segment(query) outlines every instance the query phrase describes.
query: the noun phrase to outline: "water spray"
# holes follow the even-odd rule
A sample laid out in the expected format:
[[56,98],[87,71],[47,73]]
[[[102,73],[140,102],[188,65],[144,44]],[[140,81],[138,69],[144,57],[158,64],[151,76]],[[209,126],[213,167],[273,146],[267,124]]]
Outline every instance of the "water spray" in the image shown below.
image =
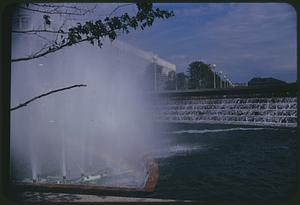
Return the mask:
[[80,179],[83,180],[84,180],[84,175],[85,177],[84,173],[81,173],[80,177],[81,175]]
[[64,174],[63,179],[63,183],[67,182],[66,181],[66,176]]

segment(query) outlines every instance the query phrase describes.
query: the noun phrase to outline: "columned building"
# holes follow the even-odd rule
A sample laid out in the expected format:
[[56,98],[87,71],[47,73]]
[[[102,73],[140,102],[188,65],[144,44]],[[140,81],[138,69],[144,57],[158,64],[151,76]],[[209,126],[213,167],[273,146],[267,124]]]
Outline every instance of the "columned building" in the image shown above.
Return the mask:
[[160,57],[156,54],[152,52],[143,50],[136,47],[132,45],[119,40],[115,40],[112,44],[118,51],[119,55],[118,57],[126,57],[130,59],[134,58],[136,62],[141,62],[135,66],[140,67],[140,71],[143,75],[146,81],[148,81],[148,85],[147,90],[154,91],[161,91],[167,89],[167,82],[174,80],[175,82],[176,69],[176,65]]

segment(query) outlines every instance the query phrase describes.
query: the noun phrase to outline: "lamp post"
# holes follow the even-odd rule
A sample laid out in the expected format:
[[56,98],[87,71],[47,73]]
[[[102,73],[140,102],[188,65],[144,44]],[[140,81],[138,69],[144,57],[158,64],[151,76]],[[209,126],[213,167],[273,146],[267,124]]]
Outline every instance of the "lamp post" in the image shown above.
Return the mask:
[[224,88],[227,88],[227,79],[226,75],[224,75],[225,85],[224,83]]
[[216,64],[212,64],[211,68],[213,72],[214,88],[215,90],[216,87],[216,75],[215,70]]
[[177,74],[175,72],[175,89],[177,92]]
[[230,87],[231,87],[230,84],[230,80],[231,79],[227,78],[227,86]]
[[222,78],[221,74],[222,76],[222,71],[219,72],[220,76],[219,75],[220,79],[220,88],[222,88]]
[[202,86],[202,80],[199,80],[199,87],[201,90]]

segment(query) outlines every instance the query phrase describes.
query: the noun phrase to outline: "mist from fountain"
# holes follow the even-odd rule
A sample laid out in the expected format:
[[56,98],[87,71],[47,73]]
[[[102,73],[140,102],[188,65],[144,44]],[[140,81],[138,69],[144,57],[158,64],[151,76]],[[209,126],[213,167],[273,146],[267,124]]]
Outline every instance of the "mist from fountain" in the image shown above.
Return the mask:
[[[141,163],[143,156],[149,152],[152,148],[158,146],[157,140],[159,136],[156,132],[156,128],[153,122],[153,116],[148,108],[153,100],[145,94],[143,72],[149,62],[128,53],[120,52],[109,40],[104,40],[103,48],[86,44],[78,45],[66,48],[44,57],[27,61],[11,63],[11,106],[16,105],[29,99],[51,90],[76,84],[86,84],[87,86],[64,91],[47,96],[31,103],[26,106],[11,112],[11,161],[12,179],[21,180],[28,178],[35,180],[40,177],[44,179],[54,177],[61,179],[65,176],[67,180],[76,180],[83,176],[93,175],[104,170],[109,170],[110,174],[121,174],[127,171],[146,174]],[[18,57],[39,49],[41,45],[40,41],[34,38],[21,37],[14,35],[12,46],[12,57]],[[39,19],[33,15],[31,19]]]

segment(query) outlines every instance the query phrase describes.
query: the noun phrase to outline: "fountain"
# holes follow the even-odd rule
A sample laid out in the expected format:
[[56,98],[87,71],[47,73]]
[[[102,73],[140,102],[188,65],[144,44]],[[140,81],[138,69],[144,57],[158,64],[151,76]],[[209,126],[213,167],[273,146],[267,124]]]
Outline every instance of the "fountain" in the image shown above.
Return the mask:
[[[158,177],[154,162],[148,157],[146,161],[144,157],[153,147],[157,146],[155,137],[160,137],[156,134],[151,112],[146,109],[151,103],[151,99],[145,95],[143,88],[143,79],[140,72],[150,63],[126,52],[119,52],[117,47],[104,39],[102,48],[86,44],[70,47],[44,57],[28,61],[12,63],[11,84],[11,104],[16,105],[31,98],[51,90],[76,84],[84,84],[88,86],[56,93],[40,99],[27,105],[27,106],[11,112],[11,178],[14,183],[25,186],[51,187],[56,186],[69,188],[81,186],[96,188],[124,188],[124,190],[142,190],[151,173],[155,172],[154,180]],[[39,48],[41,44],[37,37],[26,37],[13,34],[12,57],[23,56],[25,51],[32,52]],[[151,190],[155,183],[151,176],[151,182],[147,190]],[[32,14],[32,20],[37,21],[43,19]]]
[[222,96],[218,95],[214,96],[177,96],[165,97],[157,101],[153,107],[156,114],[157,121],[170,122],[201,123],[214,123],[227,124],[250,125],[268,126],[291,127],[297,127],[297,100],[296,96],[268,96],[268,94],[263,94],[259,96],[252,94],[248,94],[247,96],[235,95],[228,95]]

